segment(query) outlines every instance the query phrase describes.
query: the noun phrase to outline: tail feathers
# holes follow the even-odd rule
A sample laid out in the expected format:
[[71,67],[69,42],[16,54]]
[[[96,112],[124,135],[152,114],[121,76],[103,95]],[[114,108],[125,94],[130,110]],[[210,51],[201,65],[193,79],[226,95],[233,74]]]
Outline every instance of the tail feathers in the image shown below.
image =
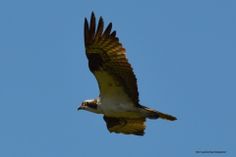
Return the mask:
[[147,114],[147,118],[154,119],[158,119],[159,118],[172,121],[177,120],[177,118],[173,116],[168,114],[162,113],[161,112],[150,109],[146,109],[147,112],[148,110]]
[[160,118],[172,121],[177,120],[177,118],[171,115],[165,114],[166,113],[156,112],[157,114]]

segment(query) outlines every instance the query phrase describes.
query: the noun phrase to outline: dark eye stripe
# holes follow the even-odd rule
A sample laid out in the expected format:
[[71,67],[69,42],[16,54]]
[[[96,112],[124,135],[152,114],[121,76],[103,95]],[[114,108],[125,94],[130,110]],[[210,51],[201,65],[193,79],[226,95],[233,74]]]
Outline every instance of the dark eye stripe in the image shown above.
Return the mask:
[[97,109],[97,104],[93,102],[91,102],[86,105],[89,107],[95,109]]

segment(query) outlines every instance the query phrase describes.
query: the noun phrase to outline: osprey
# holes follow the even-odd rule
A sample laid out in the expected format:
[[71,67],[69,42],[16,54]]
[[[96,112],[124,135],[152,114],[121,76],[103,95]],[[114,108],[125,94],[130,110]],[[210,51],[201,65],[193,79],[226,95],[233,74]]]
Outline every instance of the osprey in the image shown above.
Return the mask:
[[98,98],[90,100],[85,100],[77,110],[85,110],[99,114],[103,114],[107,127],[110,132],[139,135],[144,135],[145,126],[145,122],[146,118],[153,119],[157,119],[159,118],[173,121],[177,119],[173,116],[169,115],[144,106],[139,103],[139,97],[136,78],[132,68],[127,59],[125,50],[116,35],[116,31],[112,31],[112,23],[109,23],[104,31],[104,24],[102,16],[99,19],[97,27],[96,25],[96,19],[94,13],[92,12],[90,21],[90,25],[85,17],[84,28],[84,38],[86,53],[88,60],[89,69],[94,75],[98,83],[99,88],[100,92]]

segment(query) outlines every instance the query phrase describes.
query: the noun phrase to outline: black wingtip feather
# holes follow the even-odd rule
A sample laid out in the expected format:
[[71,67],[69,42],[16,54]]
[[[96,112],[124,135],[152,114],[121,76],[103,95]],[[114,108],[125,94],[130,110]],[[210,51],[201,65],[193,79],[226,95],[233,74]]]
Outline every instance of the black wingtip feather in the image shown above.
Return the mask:
[[116,36],[116,31],[114,31],[111,33],[111,37],[115,38]]
[[98,26],[96,31],[95,40],[97,40],[102,34],[104,26],[103,18],[101,16],[99,19]]
[[85,18],[84,23],[84,37],[85,45],[87,45],[88,41],[89,31],[89,27],[87,18]]
[[109,36],[110,33],[112,28],[112,23],[109,23],[109,24],[104,32],[104,36]]
[[92,11],[91,15],[92,16],[90,17],[95,16],[94,11]]
[[90,30],[89,28],[90,37],[93,37],[95,33],[96,25],[96,19],[94,14],[92,11],[90,22]]

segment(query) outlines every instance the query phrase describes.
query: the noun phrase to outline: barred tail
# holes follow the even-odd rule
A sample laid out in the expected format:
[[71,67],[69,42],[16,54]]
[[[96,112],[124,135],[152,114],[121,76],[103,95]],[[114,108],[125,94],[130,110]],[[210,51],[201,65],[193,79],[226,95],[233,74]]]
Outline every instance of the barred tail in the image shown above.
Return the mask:
[[163,119],[172,121],[177,120],[177,118],[171,115],[170,115],[156,111],[156,113],[158,117]]
[[140,107],[144,110],[144,112],[147,118],[152,119],[157,119],[159,118],[172,121],[177,120],[177,118],[171,115],[160,112],[143,106]]

